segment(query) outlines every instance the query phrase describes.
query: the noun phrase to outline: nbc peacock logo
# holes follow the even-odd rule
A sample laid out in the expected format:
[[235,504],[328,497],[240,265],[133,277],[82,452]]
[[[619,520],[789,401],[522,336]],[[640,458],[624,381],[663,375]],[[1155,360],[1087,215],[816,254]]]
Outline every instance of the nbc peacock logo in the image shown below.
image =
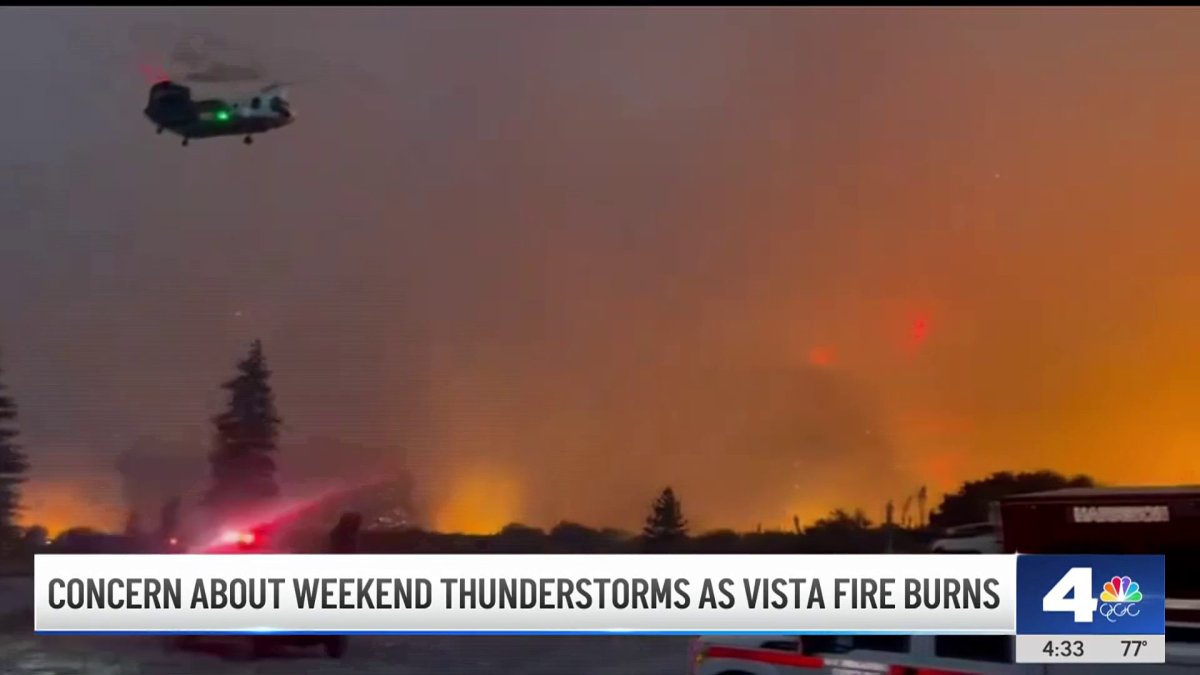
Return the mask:
[[1137,604],[1144,599],[1139,584],[1128,576],[1114,577],[1109,581],[1105,582],[1100,597],[1101,604],[1099,608],[1100,614],[1111,623],[1115,623],[1118,618],[1138,616]]
[[1135,603],[1141,601],[1143,597],[1138,583],[1127,576],[1119,577],[1114,576],[1111,580],[1105,583],[1100,598],[1101,602],[1114,603]]

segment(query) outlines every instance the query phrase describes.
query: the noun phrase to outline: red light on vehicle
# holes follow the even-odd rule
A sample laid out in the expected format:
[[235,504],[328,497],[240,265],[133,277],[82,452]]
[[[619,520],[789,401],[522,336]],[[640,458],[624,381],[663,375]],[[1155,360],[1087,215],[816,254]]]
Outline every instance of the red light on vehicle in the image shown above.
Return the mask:
[[173,547],[178,545],[178,539],[174,537],[171,537],[168,541],[169,545]]
[[730,646],[714,645],[704,650],[701,658],[710,659],[726,659],[785,666],[794,668],[815,669],[824,668],[826,664],[825,659],[821,657],[763,649],[734,647]]
[[245,532],[240,534],[238,540],[240,544],[245,545],[250,545],[254,543],[256,538],[253,532]]

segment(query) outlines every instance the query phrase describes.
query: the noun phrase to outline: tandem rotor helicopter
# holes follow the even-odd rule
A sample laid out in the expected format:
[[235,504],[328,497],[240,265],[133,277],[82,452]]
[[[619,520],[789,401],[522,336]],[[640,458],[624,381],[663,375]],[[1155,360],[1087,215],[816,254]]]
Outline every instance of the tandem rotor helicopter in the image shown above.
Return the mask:
[[[343,86],[379,85],[371,74],[355,65],[341,64],[320,56],[275,45],[269,50],[272,58],[266,59],[260,43],[253,47],[239,45],[223,37],[194,28],[154,21],[137,23],[131,30],[132,54],[149,86],[148,100],[143,112],[159,134],[168,131],[182,138],[182,145],[187,146],[191,140],[241,135],[245,144],[252,145],[255,136],[291,125],[296,121],[296,115],[284,87],[325,79]],[[283,82],[278,73],[287,73]]]
[[253,136],[292,124],[296,119],[282,86],[278,84],[269,85],[248,96],[194,99],[191,88],[165,78],[152,85],[149,92],[149,99],[143,114],[156,126],[156,132],[160,134],[166,130],[181,136],[183,146],[187,146],[190,140],[226,136],[243,136],[243,142],[248,145],[253,143]]
[[[253,143],[254,136],[290,125],[297,119],[281,82],[262,85],[266,80],[264,67],[246,54],[231,53],[232,47],[222,39],[201,34],[192,34],[179,37],[166,59],[175,75],[160,67],[147,67],[144,59],[140,68],[150,86],[144,114],[160,134],[165,130],[182,137],[182,145],[187,146],[190,140],[240,135],[246,145]],[[159,38],[174,31],[152,31]],[[193,86],[204,91],[202,95],[193,94]],[[255,85],[247,89],[247,83]]]

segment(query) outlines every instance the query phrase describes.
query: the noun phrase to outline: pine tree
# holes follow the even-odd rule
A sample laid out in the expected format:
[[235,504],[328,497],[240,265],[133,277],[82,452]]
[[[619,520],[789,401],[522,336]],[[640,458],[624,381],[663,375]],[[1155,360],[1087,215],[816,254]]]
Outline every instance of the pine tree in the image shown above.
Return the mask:
[[648,541],[658,543],[672,541],[687,537],[687,522],[683,517],[681,501],[677,499],[672,489],[667,486],[653,505],[651,513],[647,518],[643,533],[644,538]]
[[274,480],[275,464],[271,454],[275,451],[281,419],[277,416],[270,381],[271,372],[267,366],[260,341],[255,340],[247,357],[239,363],[237,376],[222,385],[229,393],[228,409],[212,420],[216,428],[215,447],[210,456],[213,484],[204,500],[206,505],[222,511],[261,503],[278,495],[278,488]]
[[12,398],[5,393],[5,388],[0,383],[0,545],[14,541],[18,537],[19,531],[16,522],[20,509],[19,486],[25,479],[29,467],[27,459],[16,441],[18,433],[16,426],[17,410],[16,405]]

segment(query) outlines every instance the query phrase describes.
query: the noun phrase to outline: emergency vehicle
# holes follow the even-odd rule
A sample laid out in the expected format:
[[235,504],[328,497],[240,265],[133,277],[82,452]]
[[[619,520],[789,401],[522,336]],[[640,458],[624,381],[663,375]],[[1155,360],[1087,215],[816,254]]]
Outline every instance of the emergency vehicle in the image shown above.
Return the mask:
[[1172,651],[1168,644],[1168,662],[1164,664],[1100,665],[1084,664],[1016,664],[1014,660],[1015,638],[1007,635],[930,635],[908,636],[876,635],[843,636],[704,636],[692,641],[690,675],[1091,675],[1182,675],[1200,673],[1200,651]]
[[1001,529],[1004,553],[1059,553],[1161,554],[1166,556],[1166,607],[1168,659],[1173,651],[1200,649],[1200,564],[1200,486],[1172,487],[1076,488],[1009,497],[1001,501],[993,513]]
[[[191,547],[191,552],[205,554],[261,554],[290,552],[283,546],[285,520],[278,519],[253,526],[233,527],[222,530],[216,537],[208,536],[203,538],[204,543]],[[252,636],[247,640],[233,641],[248,649],[242,654],[253,658],[265,657],[284,648],[295,646],[321,646],[330,658],[341,659],[349,648],[346,635],[326,634],[266,634]],[[206,644],[211,646],[215,643],[229,645],[231,641],[225,636],[178,635],[171,638],[167,643],[168,649],[191,650]],[[180,552],[187,551],[187,544],[173,540],[171,545]]]
[[1200,673],[1200,565],[1200,495],[1200,487],[1110,488],[1068,489],[1006,498],[994,506],[992,520],[1000,532],[1003,553],[1163,554],[1167,556],[1167,662],[1163,664],[1109,665],[1015,664],[1013,636],[926,635],[914,636],[703,636],[691,642],[690,675],[1003,675],[1179,675]]

